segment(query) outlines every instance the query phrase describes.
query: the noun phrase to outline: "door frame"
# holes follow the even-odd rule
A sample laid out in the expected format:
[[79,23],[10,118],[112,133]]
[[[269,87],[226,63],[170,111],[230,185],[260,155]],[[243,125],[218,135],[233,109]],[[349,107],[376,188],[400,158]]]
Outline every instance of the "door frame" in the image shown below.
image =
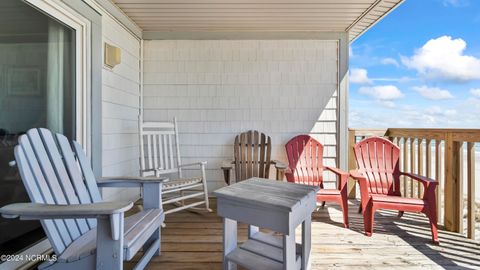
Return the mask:
[[[92,75],[90,71],[92,70],[92,27],[90,21],[60,0],[21,0],[25,3],[70,27],[75,30],[75,108],[75,127],[76,129],[75,140],[81,144],[89,157],[91,158],[92,148],[91,149],[92,139],[91,102]],[[47,237],[21,251],[17,254],[25,258],[29,255],[37,255],[46,254],[53,251]],[[0,270],[7,269],[26,269],[38,263],[38,261],[19,261],[6,261],[0,264]]]

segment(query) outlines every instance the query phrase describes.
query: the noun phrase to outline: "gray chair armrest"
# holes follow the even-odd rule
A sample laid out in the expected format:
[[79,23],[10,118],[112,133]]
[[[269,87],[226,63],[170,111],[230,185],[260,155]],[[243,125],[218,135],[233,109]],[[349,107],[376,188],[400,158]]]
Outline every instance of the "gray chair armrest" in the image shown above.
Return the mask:
[[165,177],[149,177],[127,176],[120,176],[118,177],[103,177],[97,180],[97,185],[100,187],[140,187],[147,183],[159,183],[167,182],[169,179]]
[[226,161],[222,162],[221,169],[223,170],[224,176],[224,180],[227,185],[230,185],[231,183],[231,173],[230,173],[233,168],[233,164],[235,164],[235,161],[231,160]]
[[84,204],[60,205],[33,203],[20,203],[10,204],[0,208],[1,215],[6,218],[16,218],[36,220],[49,219],[54,219],[61,218],[59,219],[76,218],[95,218],[101,216],[105,216],[123,213],[128,210],[133,206],[133,202],[98,202],[100,203]]
[[191,163],[187,164],[183,164],[178,166],[180,168],[186,167],[197,166],[205,166],[207,163],[207,161],[202,161],[200,162]]
[[274,168],[279,169],[286,170],[288,166],[284,163],[281,162],[277,160],[272,160],[271,163],[276,167]]
[[221,167],[222,170],[229,170],[233,169],[233,165],[235,164],[235,161],[231,160],[225,160],[227,161],[223,161]]
[[[24,220],[64,219],[73,218],[91,218],[108,217],[110,225],[110,232],[113,240],[119,240],[123,235],[122,227],[123,229],[124,212],[128,210],[133,206],[133,202],[99,202],[101,203],[62,205],[57,205],[33,203],[18,203],[7,205],[1,208],[0,209],[0,214],[5,218],[15,218],[19,217]],[[99,222],[98,230],[102,231],[106,230]],[[101,233],[99,232],[97,236]]]
[[283,181],[285,174],[285,172],[288,166],[285,164],[279,161],[275,160],[271,160],[270,163],[274,165],[276,169],[276,180],[278,180]]

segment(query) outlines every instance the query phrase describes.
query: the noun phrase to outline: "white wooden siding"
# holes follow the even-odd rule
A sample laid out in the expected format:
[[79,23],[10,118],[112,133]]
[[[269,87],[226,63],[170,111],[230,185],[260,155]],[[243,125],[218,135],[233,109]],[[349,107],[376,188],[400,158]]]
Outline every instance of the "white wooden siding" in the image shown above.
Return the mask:
[[[104,66],[102,76],[102,148],[102,167],[104,176],[139,175],[139,152],[138,119],[140,108],[140,41],[125,29],[107,14],[103,14],[102,22],[103,41],[113,45],[121,49],[121,63],[112,69]],[[139,197],[139,189],[125,189],[121,190],[109,189],[103,189],[103,196],[105,200],[132,199]]]
[[[337,96],[336,92],[338,84],[338,41],[301,40],[179,40],[177,41],[144,41],[144,121],[158,121],[171,120],[175,115],[179,122],[182,162],[187,163],[200,160],[208,160],[207,171],[210,192],[223,185],[223,177],[220,168],[222,160],[233,158],[233,141],[236,134],[251,129],[256,129],[271,135],[273,143],[272,157],[286,162],[284,144],[292,137],[298,134],[310,133],[326,145],[325,154],[328,164],[335,165],[336,151]],[[271,177],[275,177],[272,170]]]

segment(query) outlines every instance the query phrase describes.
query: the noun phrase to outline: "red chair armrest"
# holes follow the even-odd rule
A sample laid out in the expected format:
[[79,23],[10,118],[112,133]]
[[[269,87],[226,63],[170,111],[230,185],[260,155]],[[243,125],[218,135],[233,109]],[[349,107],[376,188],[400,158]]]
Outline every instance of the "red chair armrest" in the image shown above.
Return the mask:
[[366,181],[366,176],[365,176],[360,172],[356,170],[351,170],[350,172],[350,176],[354,179],[360,182]]
[[429,197],[434,199],[432,199],[434,202],[435,195],[436,185],[437,187],[438,183],[436,180],[429,178],[416,174],[404,172],[401,172],[400,174],[422,183],[425,189],[424,195],[424,199],[428,198]]
[[425,185],[427,187],[431,185],[434,186],[438,185],[438,183],[436,180],[429,178],[417,174],[411,173],[403,172],[399,174],[406,176],[410,178],[418,181]]
[[433,203],[437,202],[435,198],[436,194],[435,193],[438,183],[436,180],[422,176],[417,174],[402,172],[400,174],[410,178],[418,181],[424,185],[425,190],[423,198],[425,200],[429,200]]
[[334,173],[339,176],[347,176],[348,178],[349,174],[349,173],[337,168],[332,167],[328,166],[325,166],[325,169],[330,171]]
[[344,171],[337,168],[332,167],[328,166],[325,166],[325,169],[330,171],[337,175],[339,178],[339,190],[343,190],[345,188],[348,181],[349,173]]
[[351,170],[350,172],[350,176],[357,181],[358,181],[360,188],[361,198],[362,202],[362,206],[365,207],[370,198],[367,180],[365,175],[357,170]]

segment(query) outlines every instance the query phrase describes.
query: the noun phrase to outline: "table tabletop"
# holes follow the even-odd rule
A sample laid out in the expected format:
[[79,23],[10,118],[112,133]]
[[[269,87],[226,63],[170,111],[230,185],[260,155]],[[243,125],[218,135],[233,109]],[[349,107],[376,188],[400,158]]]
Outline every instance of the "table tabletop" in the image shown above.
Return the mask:
[[240,203],[246,203],[257,206],[275,209],[281,211],[286,211],[291,212],[307,203],[306,200],[317,193],[320,187],[278,181],[260,178],[251,178],[244,181],[225,187],[218,189],[213,193],[219,198],[226,199]]

